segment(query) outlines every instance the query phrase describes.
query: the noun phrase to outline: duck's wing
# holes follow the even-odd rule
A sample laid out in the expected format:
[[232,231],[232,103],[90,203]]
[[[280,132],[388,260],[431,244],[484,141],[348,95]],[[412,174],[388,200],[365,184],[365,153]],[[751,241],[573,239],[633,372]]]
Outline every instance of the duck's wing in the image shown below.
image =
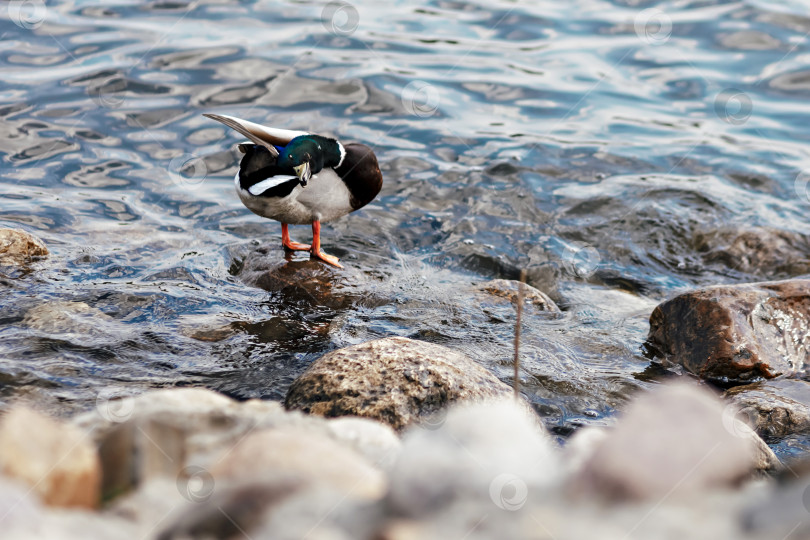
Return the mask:
[[278,152],[274,145],[285,146],[293,139],[301,135],[307,135],[307,132],[281,129],[268,127],[234,117],[223,115],[204,113],[203,116],[215,120],[227,126],[245,136],[251,141],[268,149],[273,156],[278,156]]

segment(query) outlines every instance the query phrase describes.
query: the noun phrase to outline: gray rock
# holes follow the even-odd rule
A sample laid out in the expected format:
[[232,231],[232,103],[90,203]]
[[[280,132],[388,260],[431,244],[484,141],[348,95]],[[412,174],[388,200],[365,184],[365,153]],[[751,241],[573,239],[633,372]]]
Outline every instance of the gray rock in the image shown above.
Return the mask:
[[381,471],[372,466],[359,454],[325,435],[299,429],[285,428],[256,430],[248,434],[214,462],[210,472],[214,480],[233,483],[258,479],[282,471],[307,483],[316,483],[328,486],[348,497],[373,500],[381,498],[387,490],[387,480]]
[[795,433],[805,433],[810,431],[810,383],[797,379],[774,379],[755,384],[735,387],[726,391],[726,396],[739,407],[743,415],[748,418],[755,430],[763,438],[780,438]]
[[32,259],[36,257],[46,256],[50,253],[42,240],[20,229],[6,228],[0,228],[0,265],[24,265]]
[[573,491],[582,494],[598,494],[610,499],[659,500],[663,497],[684,500],[706,490],[730,488],[750,476],[758,467],[759,439],[750,427],[740,421],[733,406],[725,405],[712,393],[693,385],[678,383],[665,386],[638,397],[631,403],[608,436],[599,444],[572,482]]
[[83,302],[59,301],[55,302],[48,302],[35,306],[27,311],[23,320],[23,324],[32,330],[50,334],[73,334],[81,336],[98,336],[105,335],[104,326],[111,323],[113,319],[98,309],[90,306]]
[[493,510],[518,510],[536,492],[554,485],[560,478],[560,461],[556,447],[532,413],[522,403],[509,399],[455,405],[449,410],[444,422],[429,428],[413,427],[404,434],[402,451],[391,475],[391,487],[387,501],[395,515],[417,518],[435,512],[443,512],[445,506],[461,498],[482,502]]
[[341,417],[328,420],[326,425],[334,438],[353,449],[367,459],[371,464],[385,471],[390,470],[396,460],[401,448],[401,442],[395,431],[388,425],[370,419],[355,417]]
[[316,360],[307,371],[293,382],[284,401],[287,409],[299,409],[311,414],[332,417],[348,415],[377,419],[399,430],[433,414],[451,402],[509,396],[512,390],[488,371],[464,355],[446,347],[399,337],[393,337],[372,341],[331,352]]

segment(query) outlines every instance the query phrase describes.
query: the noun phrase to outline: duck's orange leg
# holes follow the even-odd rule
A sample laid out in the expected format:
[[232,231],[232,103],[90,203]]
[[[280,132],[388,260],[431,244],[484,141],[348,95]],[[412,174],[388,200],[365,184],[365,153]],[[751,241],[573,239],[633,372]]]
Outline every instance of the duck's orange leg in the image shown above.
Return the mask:
[[315,220],[312,224],[313,238],[311,251],[311,256],[319,259],[338,268],[344,268],[338,261],[340,260],[336,257],[325,253],[320,249],[320,222]]
[[295,251],[309,251],[312,247],[309,245],[296,242],[290,240],[288,229],[288,224],[282,222],[282,239],[283,247],[290,250]]

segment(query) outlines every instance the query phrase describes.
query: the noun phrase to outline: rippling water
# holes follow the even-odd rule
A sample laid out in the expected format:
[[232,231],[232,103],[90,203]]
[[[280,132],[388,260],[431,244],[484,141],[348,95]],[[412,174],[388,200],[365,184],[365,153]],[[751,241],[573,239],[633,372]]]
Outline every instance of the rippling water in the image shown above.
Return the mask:
[[[513,308],[485,300],[473,287],[492,278],[515,278],[524,267],[532,284],[552,295],[565,310],[560,317],[528,311],[524,335],[523,389],[557,434],[604,420],[628,395],[661,375],[641,353],[649,312],[658,301],[693,286],[789,277],[810,272],[807,247],[810,167],[810,69],[807,64],[810,11],[803,2],[607,2],[373,2],[155,1],[31,1],[0,4],[0,226],[22,227],[44,238],[53,255],[25,269],[1,269],[0,397],[29,397],[63,412],[93,405],[98,396],[168,385],[202,385],[239,397],[282,398],[291,380],[324,351],[382,336],[405,335],[462,349],[511,383]],[[279,225],[248,213],[232,190],[239,136],[201,116],[202,111],[229,114],[283,128],[309,129],[373,146],[386,176],[382,193],[369,207],[324,227],[325,251],[341,256],[348,269],[337,272],[297,255],[268,278],[254,278],[268,261],[283,261]],[[69,311],[58,323],[38,320],[39,312]],[[292,238],[308,241],[309,229],[296,226]]]

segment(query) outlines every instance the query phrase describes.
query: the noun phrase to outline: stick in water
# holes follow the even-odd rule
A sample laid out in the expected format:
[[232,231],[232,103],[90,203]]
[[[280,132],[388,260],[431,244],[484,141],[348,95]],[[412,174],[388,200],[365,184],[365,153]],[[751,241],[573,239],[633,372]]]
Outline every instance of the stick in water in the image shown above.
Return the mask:
[[516,322],[514,344],[514,390],[515,398],[519,400],[520,394],[520,388],[519,369],[520,365],[519,354],[521,322],[525,290],[526,270],[522,269],[520,275],[520,281],[518,287],[516,313]]

